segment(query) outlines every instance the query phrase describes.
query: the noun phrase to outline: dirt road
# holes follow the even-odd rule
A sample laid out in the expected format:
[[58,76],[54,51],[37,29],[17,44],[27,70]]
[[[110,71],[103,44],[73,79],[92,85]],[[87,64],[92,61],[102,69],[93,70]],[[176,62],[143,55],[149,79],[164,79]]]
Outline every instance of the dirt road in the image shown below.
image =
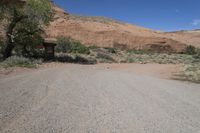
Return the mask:
[[129,71],[131,67],[130,65],[129,70],[122,67],[114,67],[107,65],[96,65],[92,66],[76,65],[59,65],[61,66],[50,67],[40,69],[6,76],[0,78],[0,133],[200,133],[200,85],[196,84],[159,78],[150,74],[142,74]]

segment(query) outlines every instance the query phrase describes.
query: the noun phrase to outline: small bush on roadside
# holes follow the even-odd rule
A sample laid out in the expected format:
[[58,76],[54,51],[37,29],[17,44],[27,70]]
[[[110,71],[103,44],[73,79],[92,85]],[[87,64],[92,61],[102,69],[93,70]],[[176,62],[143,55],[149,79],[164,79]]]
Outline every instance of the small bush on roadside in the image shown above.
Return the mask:
[[197,62],[198,62],[198,59],[194,59],[192,55],[180,54],[165,54],[153,53],[155,54],[151,53],[153,54],[128,54],[125,59],[129,63],[151,63],[168,64],[182,64],[180,63],[187,64]]
[[95,45],[90,46],[88,48],[92,50],[95,49],[99,48]]
[[44,55],[45,51],[42,49],[37,49],[33,51],[32,50],[32,55],[29,57],[36,59],[40,59],[46,57],[44,56],[45,54]]
[[42,49],[34,49],[30,50],[30,52],[17,51],[18,49],[17,48],[19,47],[16,47],[13,55],[15,55],[19,57],[21,56],[27,58],[31,59],[29,58],[33,59],[31,58],[36,59],[40,59],[45,57],[45,51]]
[[0,52],[0,62],[4,61],[3,60],[3,56]]
[[76,54],[74,61],[75,63],[86,64],[95,64],[98,62],[96,60],[92,58],[88,58],[77,55]]
[[90,54],[90,52],[89,48],[80,43],[81,42],[76,41],[72,41],[71,43],[71,47],[70,45],[71,49],[70,52],[73,53],[86,54]]
[[113,54],[117,53],[117,52],[116,48],[115,48],[107,47],[109,48],[104,48],[108,50],[108,52]]
[[186,47],[184,51],[184,54],[192,55],[196,54],[196,48],[194,46],[190,45]]
[[97,62],[95,59],[91,58],[88,57],[88,58],[80,56],[81,55],[76,55],[72,56],[74,55],[68,55],[64,54],[62,55],[58,55],[55,57],[55,61],[59,62],[68,63],[72,63],[87,64],[96,64]]
[[65,53],[70,52],[71,46],[70,47],[71,43],[71,42],[70,38],[60,37],[58,37],[57,40],[57,44],[55,48],[55,51],[59,53]]
[[74,59],[72,56],[64,54],[60,55],[56,55],[54,59],[55,61],[60,62],[67,63],[65,62],[69,63],[73,63]]
[[42,63],[42,61],[40,60],[34,60],[23,57],[16,56],[12,56],[6,59],[6,60],[1,63],[0,62],[0,66],[5,67],[3,68],[16,67],[22,67],[33,68],[37,67],[37,65]]
[[55,49],[56,52],[61,53],[74,53],[85,54],[89,54],[90,52],[89,48],[82,44],[78,41],[73,40],[70,38],[63,37],[59,37],[57,40],[57,44],[58,43]]
[[193,82],[200,83],[200,63],[194,63],[192,64],[186,65],[183,71],[183,73],[182,73],[180,78],[183,80],[192,81]]
[[99,52],[98,54],[97,52],[97,59],[101,59],[100,63],[101,62],[109,63],[116,62],[110,55],[103,53]]
[[0,62],[3,58],[3,51],[4,45],[2,40],[1,39],[0,37]]
[[200,49],[196,49],[196,54],[192,56],[194,57],[194,58],[199,60],[200,63]]

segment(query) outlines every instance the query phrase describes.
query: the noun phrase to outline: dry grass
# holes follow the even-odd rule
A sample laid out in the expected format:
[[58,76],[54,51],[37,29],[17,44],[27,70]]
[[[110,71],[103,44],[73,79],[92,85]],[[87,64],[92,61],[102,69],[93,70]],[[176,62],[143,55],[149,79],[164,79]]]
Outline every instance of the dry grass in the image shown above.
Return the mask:
[[97,16],[88,16],[74,15],[70,14],[72,15],[67,16],[70,18],[68,19],[75,20],[87,21],[92,22],[97,22],[106,24],[113,23],[124,24],[116,20],[105,17]]
[[23,57],[16,56],[12,56],[6,59],[6,60],[0,63],[0,67],[4,68],[19,67],[34,68],[35,68],[40,64],[42,64],[42,60],[39,60],[31,59]]
[[[91,54],[89,54],[98,60],[101,60],[100,62],[105,61],[106,63],[109,59],[109,62],[114,63],[118,62],[119,63],[138,63],[145,64],[149,63],[168,64],[189,64],[200,61],[196,59],[192,56],[194,55],[180,54],[169,54],[157,53],[148,51],[144,51],[140,50],[141,51],[136,50],[128,51],[124,50],[124,51],[116,49],[115,49],[113,53],[110,49],[112,48],[92,48],[91,50]],[[103,60],[101,59],[105,59]]]
[[178,79],[182,80],[189,81],[197,83],[200,83],[200,63],[191,63],[193,64],[188,64],[184,66],[182,71],[181,72],[178,76]]

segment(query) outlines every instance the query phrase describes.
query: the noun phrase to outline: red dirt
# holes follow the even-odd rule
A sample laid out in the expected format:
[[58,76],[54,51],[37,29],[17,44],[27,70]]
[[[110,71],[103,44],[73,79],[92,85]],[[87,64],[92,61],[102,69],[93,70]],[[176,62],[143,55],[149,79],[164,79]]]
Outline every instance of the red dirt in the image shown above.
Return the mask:
[[137,49],[151,49],[156,51],[167,52],[182,52],[186,45],[192,45],[200,47],[200,31],[182,31],[178,32],[168,33],[157,31],[155,31],[134,25],[119,22],[101,17],[92,17],[76,16],[70,15],[63,10],[56,6],[54,6],[56,13],[54,21],[50,25],[46,30],[46,38],[55,38],[61,36],[70,37],[81,42],[86,45],[95,45],[101,47],[120,47],[132,49],[132,48]]

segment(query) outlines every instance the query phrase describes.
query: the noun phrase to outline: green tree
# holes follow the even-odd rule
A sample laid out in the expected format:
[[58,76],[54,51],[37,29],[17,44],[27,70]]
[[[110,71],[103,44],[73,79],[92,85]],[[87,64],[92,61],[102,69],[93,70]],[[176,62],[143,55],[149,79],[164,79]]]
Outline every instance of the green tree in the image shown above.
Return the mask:
[[188,45],[185,49],[184,53],[186,54],[193,55],[197,53],[197,51],[195,50],[197,50],[194,46],[190,45]]
[[6,27],[6,45],[3,54],[4,58],[9,58],[7,57],[11,56],[13,50],[17,45],[21,45],[23,49],[23,51],[28,51],[28,46],[30,50],[31,46],[32,48],[37,44],[41,43],[41,35],[45,26],[48,25],[52,18],[53,14],[53,12],[51,8],[51,4],[49,0],[2,0],[0,4],[0,15],[1,21],[4,20],[8,23]]

